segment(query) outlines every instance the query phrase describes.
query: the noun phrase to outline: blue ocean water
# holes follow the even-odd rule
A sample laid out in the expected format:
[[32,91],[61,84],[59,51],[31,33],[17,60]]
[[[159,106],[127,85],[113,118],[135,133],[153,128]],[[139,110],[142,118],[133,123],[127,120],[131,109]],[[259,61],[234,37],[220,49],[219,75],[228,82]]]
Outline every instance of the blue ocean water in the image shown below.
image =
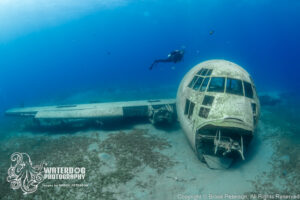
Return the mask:
[[[110,91],[117,89],[122,91],[125,95],[127,90],[142,90],[149,87],[156,91],[163,87],[170,87],[170,93],[176,95],[176,89],[184,75],[191,67],[200,62],[209,59],[227,59],[244,67],[252,76],[256,84],[258,91],[299,91],[299,68],[300,2],[296,0],[262,0],[258,1],[240,0],[229,0],[225,1],[215,0],[205,1],[191,0],[155,1],[151,0],[139,1],[130,0],[98,1],[91,0],[87,1],[21,1],[15,0],[0,2],[0,110],[3,111],[8,108],[22,104],[29,105],[45,102],[50,98],[71,96],[73,94],[95,89],[100,92],[104,89]],[[161,64],[151,71],[147,70],[154,59],[166,57],[170,51],[184,47],[186,51],[184,61],[176,64]],[[122,101],[122,94],[117,97]],[[215,33],[210,35],[211,30]]]
[[[192,199],[192,195],[211,194],[295,194],[299,195],[300,157],[299,95],[300,15],[300,0],[135,0],[0,0],[0,199],[26,199],[21,190],[13,190],[7,180],[11,161],[10,156],[15,152],[25,152],[31,156],[34,166],[44,160],[50,163],[49,166],[82,166],[87,168],[87,175],[84,183],[91,184],[86,188],[66,188],[52,189],[40,185],[36,194],[29,194],[27,198],[67,199]],[[47,128],[31,126],[37,121],[27,118],[4,117],[4,111],[12,107],[91,102],[96,101],[116,101],[157,98],[174,98],[180,82],[186,73],[195,65],[209,59],[224,59],[237,63],[246,69],[253,78],[261,100],[261,114],[254,138],[246,155],[246,160],[236,162],[230,169],[222,171],[211,170],[205,164],[200,162],[188,143],[179,124],[175,123],[168,127],[156,127],[149,123],[127,123],[114,124],[111,129],[104,128],[99,120],[96,127],[70,128],[59,127]],[[155,59],[166,58],[168,53],[176,49],[184,49],[186,53],[182,62],[157,64],[151,72],[148,68]],[[51,183],[73,183],[47,180],[46,184]],[[273,92],[280,95],[276,98],[272,97]]]

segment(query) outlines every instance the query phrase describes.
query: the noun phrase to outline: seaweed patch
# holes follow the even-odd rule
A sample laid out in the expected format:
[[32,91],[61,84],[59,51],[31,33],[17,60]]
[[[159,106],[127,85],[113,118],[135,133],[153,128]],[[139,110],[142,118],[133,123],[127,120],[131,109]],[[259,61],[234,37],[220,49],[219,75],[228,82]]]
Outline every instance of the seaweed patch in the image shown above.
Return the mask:
[[[171,147],[167,140],[147,133],[147,130],[140,130],[136,129],[126,133],[121,131],[109,134],[104,140],[97,132],[83,136],[78,134],[66,136],[53,137],[48,135],[30,136],[19,136],[1,141],[0,150],[0,168],[0,199],[32,199],[36,198],[47,199],[75,198],[110,199],[117,199],[116,195],[122,195],[118,188],[129,181],[134,180],[135,176],[146,167],[150,167],[160,174],[175,164],[168,156],[164,155],[161,151]],[[46,161],[49,166],[77,166],[86,168],[86,177],[82,180],[73,179],[67,180],[55,179],[57,180],[48,179],[43,182],[35,192],[33,196],[29,194],[24,196],[22,192],[12,190],[9,185],[6,179],[9,166],[9,159],[11,152],[29,152],[33,161]]]

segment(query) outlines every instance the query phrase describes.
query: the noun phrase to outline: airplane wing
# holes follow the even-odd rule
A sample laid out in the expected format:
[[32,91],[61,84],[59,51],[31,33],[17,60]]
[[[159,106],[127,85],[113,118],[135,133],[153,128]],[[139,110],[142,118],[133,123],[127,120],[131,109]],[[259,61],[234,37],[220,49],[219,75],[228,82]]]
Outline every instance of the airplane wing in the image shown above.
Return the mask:
[[119,118],[144,117],[144,118],[148,117],[151,122],[155,124],[166,120],[166,121],[170,122],[175,119],[176,111],[176,99],[158,99],[156,100],[126,101],[122,102],[97,103],[85,104],[59,105],[54,106],[34,107],[15,108],[7,110],[5,113],[8,117],[9,116],[27,117],[32,118],[42,122],[57,121],[61,121],[92,120],[97,120]]

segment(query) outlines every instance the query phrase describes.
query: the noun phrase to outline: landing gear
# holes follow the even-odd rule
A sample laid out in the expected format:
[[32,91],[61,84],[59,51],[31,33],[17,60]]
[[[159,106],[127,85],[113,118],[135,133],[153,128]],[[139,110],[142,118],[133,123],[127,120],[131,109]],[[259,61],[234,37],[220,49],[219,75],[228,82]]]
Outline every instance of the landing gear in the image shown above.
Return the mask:
[[221,151],[223,156],[225,156],[230,153],[233,152],[238,152],[242,159],[245,160],[244,153],[244,147],[243,140],[243,136],[240,136],[240,142],[236,140],[234,140],[230,137],[221,135],[221,130],[217,130],[216,135],[214,139],[214,154],[217,155],[218,151]]
[[174,121],[175,117],[175,111],[173,106],[168,104],[164,104],[166,105],[158,105],[160,106],[155,105],[149,106],[149,119],[152,124],[158,124],[164,122],[170,123]]
[[245,160],[244,152],[252,138],[252,132],[240,129],[230,128],[222,128],[218,127],[214,128],[210,127],[209,128],[198,130],[196,136],[195,147],[197,152],[197,156],[199,160],[206,163],[209,168],[216,169],[224,169],[229,168],[232,163],[235,159],[240,157],[243,160]]

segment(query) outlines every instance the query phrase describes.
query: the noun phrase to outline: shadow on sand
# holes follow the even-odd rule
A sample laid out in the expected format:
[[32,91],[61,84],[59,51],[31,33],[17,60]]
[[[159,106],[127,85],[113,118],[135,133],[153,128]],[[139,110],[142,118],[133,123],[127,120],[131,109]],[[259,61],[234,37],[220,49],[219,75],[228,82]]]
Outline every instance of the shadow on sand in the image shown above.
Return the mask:
[[[128,119],[119,119],[107,120],[103,120],[100,122],[95,121],[97,120],[92,120],[81,123],[62,123],[58,125],[54,125],[42,126],[37,123],[31,123],[24,126],[23,130],[31,132],[35,134],[43,133],[52,134],[73,134],[80,131],[101,130],[107,131],[124,130],[128,130],[132,129],[137,125],[150,124],[149,120],[146,118],[132,118]],[[163,130],[167,132],[176,130],[180,129],[179,123],[175,122],[173,123],[162,123],[153,125],[156,129]]]

